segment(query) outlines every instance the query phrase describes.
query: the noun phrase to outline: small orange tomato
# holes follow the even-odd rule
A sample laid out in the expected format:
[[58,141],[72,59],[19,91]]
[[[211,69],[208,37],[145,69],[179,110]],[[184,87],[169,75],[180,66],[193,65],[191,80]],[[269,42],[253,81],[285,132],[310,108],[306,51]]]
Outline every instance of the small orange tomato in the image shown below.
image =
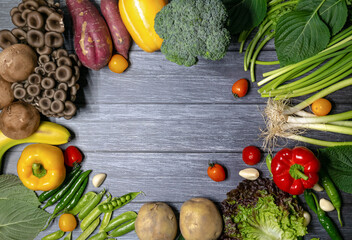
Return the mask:
[[129,65],[128,61],[121,55],[120,54],[117,54],[113,55],[109,62],[108,66],[111,71],[117,73],[121,73],[125,71]]
[[77,221],[74,215],[67,213],[60,215],[59,224],[59,228],[64,232],[70,232],[74,230],[77,226]]
[[235,98],[239,97],[243,97],[247,94],[248,88],[248,81],[245,79],[240,79],[234,83],[232,87],[232,92]]
[[322,98],[313,102],[311,106],[312,112],[317,116],[324,116],[328,114],[331,111],[332,107],[332,106],[329,100]]
[[224,168],[219,164],[209,163],[209,166],[207,172],[208,176],[214,181],[218,182],[223,181],[225,180],[226,176]]

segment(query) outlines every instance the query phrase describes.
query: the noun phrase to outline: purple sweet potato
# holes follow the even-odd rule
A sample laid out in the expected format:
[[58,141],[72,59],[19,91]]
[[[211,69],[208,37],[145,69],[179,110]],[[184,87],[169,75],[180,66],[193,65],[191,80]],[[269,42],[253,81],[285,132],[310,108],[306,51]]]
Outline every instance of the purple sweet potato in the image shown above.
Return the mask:
[[131,45],[131,37],[124,24],[121,18],[117,0],[101,0],[101,11],[108,25],[114,44],[116,51],[127,59],[128,59],[128,55],[129,49]]
[[66,3],[73,20],[74,30],[74,44],[76,53],[83,65],[94,70],[98,70],[107,65],[112,55],[113,46],[112,41],[108,27],[104,19],[100,14],[98,10],[90,0],[66,0]]

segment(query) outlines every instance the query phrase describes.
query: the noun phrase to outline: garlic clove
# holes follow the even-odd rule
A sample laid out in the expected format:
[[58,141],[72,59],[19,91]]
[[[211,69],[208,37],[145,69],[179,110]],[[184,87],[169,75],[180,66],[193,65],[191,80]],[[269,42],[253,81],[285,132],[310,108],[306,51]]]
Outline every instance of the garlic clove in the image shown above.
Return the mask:
[[103,173],[99,173],[101,174],[96,174],[92,179],[93,186],[97,188],[100,187],[106,178],[107,175]]
[[312,189],[317,192],[321,192],[325,190],[324,189],[320,184],[316,183],[313,187]]
[[251,180],[256,180],[259,176],[260,175],[258,170],[254,168],[248,168],[241,170],[239,173],[240,176],[246,179]]
[[324,198],[323,198],[321,199],[320,199],[319,203],[320,207],[323,211],[328,212],[335,210],[335,208],[332,203],[328,200]]
[[311,221],[311,214],[310,216],[309,212],[305,211],[303,213],[304,220],[303,224],[304,226],[308,226]]

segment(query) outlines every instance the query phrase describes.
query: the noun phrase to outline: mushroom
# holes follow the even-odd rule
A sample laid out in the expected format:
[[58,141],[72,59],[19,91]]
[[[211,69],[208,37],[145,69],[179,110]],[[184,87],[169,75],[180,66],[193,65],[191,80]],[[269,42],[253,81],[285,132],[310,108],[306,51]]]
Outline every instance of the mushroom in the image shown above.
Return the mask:
[[36,10],[39,12],[46,15],[47,18],[51,13],[55,12],[47,6],[43,5],[45,6],[41,6]]
[[14,44],[18,43],[18,39],[13,35],[11,31],[7,30],[1,30],[0,33],[0,46],[3,50],[4,49]]
[[43,67],[45,71],[45,72],[49,73],[55,71],[57,67],[55,63],[51,61],[50,61],[46,63],[45,63]]
[[37,53],[40,55],[46,54],[49,55],[52,53],[52,48],[49,47],[44,45],[43,47],[37,48],[36,49]]
[[38,103],[40,108],[43,110],[49,110],[51,106],[52,101],[48,98],[44,97],[45,98],[41,98]]
[[[42,65],[50,61],[51,60],[49,55],[45,55],[47,54],[39,56],[38,60],[40,64],[41,65]],[[45,68],[44,69],[45,71]]]
[[75,104],[70,101],[66,101],[65,104],[65,110],[62,112],[66,115],[64,116],[71,116],[71,117],[75,114],[77,109],[75,105]]
[[56,12],[54,12],[50,14],[46,21],[46,25],[48,30],[51,31],[59,33],[63,33],[65,30],[63,19],[63,16],[60,14]]
[[13,91],[11,88],[11,83],[10,83],[6,81],[1,78],[0,79],[0,110],[4,107],[6,106],[14,101],[14,96]]
[[60,113],[60,112],[64,111],[65,107],[64,103],[62,101],[58,100],[54,100],[51,105],[51,108],[50,108],[52,112],[56,113]]
[[11,31],[14,36],[18,39],[22,41],[26,41],[27,35],[27,34],[23,29],[19,28],[13,28],[15,29],[11,29],[13,30]]
[[57,89],[61,90],[59,89],[61,89],[65,91],[69,90],[68,89],[68,85],[65,83],[59,83],[57,87]]
[[14,25],[16,25],[18,27],[24,27],[26,24],[26,20],[22,18],[21,12],[17,12],[13,14],[11,18]]
[[54,79],[56,78],[56,71],[52,71],[48,73],[47,76]]
[[15,7],[11,9],[10,12],[10,16],[12,17],[15,13],[20,12],[18,8],[19,7]]
[[44,92],[44,97],[51,98],[49,99],[53,98],[55,91],[52,89],[46,89]]
[[40,90],[41,90],[39,86],[40,85],[36,85],[32,84],[27,87],[27,92],[29,96],[34,97],[38,96],[40,94]]
[[61,82],[66,82],[71,79],[73,75],[72,72],[72,68],[71,68],[68,66],[63,65],[63,66],[58,67],[56,70],[56,79]]
[[34,70],[34,72],[39,74],[43,76],[45,75],[45,72],[43,68],[41,67],[36,67]]
[[56,52],[55,57],[57,59],[63,56],[66,56],[67,58],[68,54],[68,53],[65,49],[61,48],[62,49],[58,49]]
[[62,56],[56,60],[58,61],[56,62],[58,66],[60,66],[64,65],[72,67],[72,62],[70,58],[65,56]]
[[65,91],[61,89],[55,91],[54,98],[55,100],[59,100],[63,102],[66,100],[67,96],[67,95],[66,91]]
[[22,81],[26,80],[29,76],[34,70],[37,65],[37,56],[33,49],[27,45],[23,44],[15,44],[3,50],[0,54],[0,74],[5,81],[11,82],[15,82]]
[[33,47],[38,48],[43,47],[45,43],[44,38],[44,33],[38,30],[32,29],[27,32],[27,40],[29,45]]
[[25,9],[24,3],[20,3],[18,6],[18,10],[21,12],[23,12]]
[[46,32],[44,37],[45,43],[46,46],[54,48],[58,48],[62,46],[64,41],[62,34],[55,32]]
[[14,97],[17,99],[22,99],[26,97],[27,91],[22,87],[16,87],[13,91]]
[[41,77],[42,78],[40,74],[34,73],[30,75],[27,80],[29,83],[30,84],[32,84],[39,85],[41,81]]
[[38,9],[39,6],[38,2],[31,0],[26,1],[24,3],[24,7],[27,9],[35,10]]
[[36,11],[30,11],[32,12],[28,13],[26,20],[27,20],[27,24],[30,28],[37,29],[41,29],[44,25],[44,19],[41,13],[40,13]]
[[21,14],[21,17],[26,20],[27,20],[27,15],[33,11],[29,9],[25,9]]
[[43,88],[48,90],[53,88],[55,85],[55,80],[49,77],[46,77],[42,79],[41,84],[41,85]]

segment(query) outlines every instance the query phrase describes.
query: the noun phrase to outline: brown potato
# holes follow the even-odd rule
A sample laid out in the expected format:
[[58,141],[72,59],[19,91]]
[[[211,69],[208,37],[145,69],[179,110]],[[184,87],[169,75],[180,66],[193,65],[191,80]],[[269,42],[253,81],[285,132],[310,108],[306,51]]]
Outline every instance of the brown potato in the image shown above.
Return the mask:
[[27,45],[23,44],[15,44],[10,46],[3,50],[0,54],[0,76],[5,80],[9,82],[16,82],[23,81],[27,79],[31,73],[33,73],[34,69],[37,65],[37,56],[33,49]]
[[4,108],[0,114],[0,129],[4,135],[12,139],[22,139],[28,137],[34,133],[38,129],[40,122],[40,115],[38,111],[32,105],[19,101],[18,102],[14,102]]
[[160,202],[154,203],[147,203],[143,205],[139,211],[137,218],[135,222],[135,229],[136,233],[140,240],[175,240],[177,233],[177,221],[174,213],[172,209],[167,204]]
[[13,92],[11,88],[11,83],[8,82],[4,80],[0,77],[0,110],[7,105],[8,105],[14,101],[14,97]]
[[213,202],[207,199],[203,198],[192,198],[184,203],[181,208],[180,213],[180,229],[183,236],[186,240],[216,240],[221,235],[223,227],[223,221],[221,216],[217,208]]

